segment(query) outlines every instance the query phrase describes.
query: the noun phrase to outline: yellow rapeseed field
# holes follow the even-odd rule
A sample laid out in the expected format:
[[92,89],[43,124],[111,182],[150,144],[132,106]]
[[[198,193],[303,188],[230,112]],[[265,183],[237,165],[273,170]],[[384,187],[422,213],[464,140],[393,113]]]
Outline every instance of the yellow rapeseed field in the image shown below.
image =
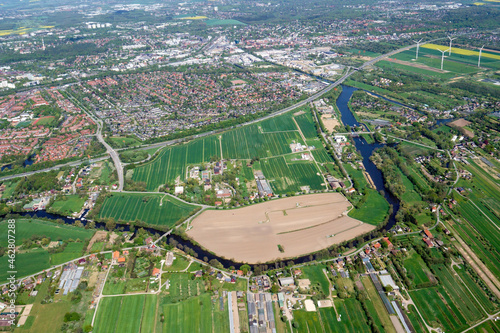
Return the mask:
[[[479,51],[473,50],[475,51],[458,48],[452,47],[452,53],[471,56],[477,56],[479,55]],[[447,50],[449,48],[446,46],[434,44],[425,44],[420,47],[431,49]],[[495,54],[487,53],[483,51],[482,53],[482,57],[485,57],[500,60],[500,55]]]
[[191,17],[184,17],[180,19],[189,20],[196,20],[205,19],[208,17],[204,16],[195,16]]

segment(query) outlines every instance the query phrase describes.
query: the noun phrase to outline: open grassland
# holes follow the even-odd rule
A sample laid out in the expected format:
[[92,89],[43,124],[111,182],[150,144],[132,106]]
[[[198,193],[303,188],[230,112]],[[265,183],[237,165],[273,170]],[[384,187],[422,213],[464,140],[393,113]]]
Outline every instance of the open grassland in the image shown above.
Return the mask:
[[429,76],[436,77],[444,79],[448,79],[453,78],[457,74],[438,71],[433,68],[429,68],[423,65],[418,63],[416,64],[399,60],[400,61],[384,61],[386,60],[377,62],[376,66],[388,71],[395,69],[424,75]]
[[129,332],[154,332],[156,313],[157,295],[133,295],[127,296],[106,297],[100,300],[100,303],[94,326],[93,332],[100,332],[107,333],[118,332],[122,333]]
[[197,332],[218,333],[229,332],[229,316],[227,306],[227,300],[224,300],[224,308],[221,312],[219,298],[212,299],[207,293],[201,296],[194,297],[179,303],[171,304],[164,304],[160,309],[164,317],[162,328],[164,332]]
[[153,225],[172,227],[180,220],[188,216],[196,207],[185,203],[166,195],[156,194],[137,194],[115,193],[106,199],[99,213],[99,218],[113,218],[117,221],[133,222],[134,221],[142,221],[148,224]]
[[386,199],[376,190],[368,190],[367,197],[365,202],[360,208],[353,209],[349,212],[349,216],[355,219],[371,224],[375,225],[379,224],[383,222],[389,211],[390,206]]
[[467,324],[465,319],[458,309],[456,304],[453,302],[445,291],[443,287],[432,287],[434,288],[429,288],[412,291],[410,291],[410,295],[424,318],[428,324],[434,327],[441,326],[445,332],[457,332],[466,328]]
[[446,290],[447,294],[451,297],[452,301],[458,308],[468,323],[471,323],[477,321],[484,316],[480,307],[473,297],[460,280],[456,278],[452,271],[444,265],[436,265],[435,270],[437,277]]
[[309,279],[312,284],[317,284],[321,287],[321,291],[327,296],[329,295],[329,282],[323,271],[327,267],[322,265],[315,265],[311,266],[305,266],[302,268],[303,274],[300,279]]
[[[47,237],[54,241],[62,240],[63,241],[70,239],[76,240],[77,239],[82,240],[90,239],[96,231],[92,230],[89,230],[69,225],[60,224],[61,225],[45,221],[33,219],[20,219],[16,221],[16,245],[21,245],[24,239],[28,239],[35,235]],[[0,235],[7,235],[8,225],[7,221],[2,221],[0,224]],[[0,241],[0,246],[5,247],[8,245],[8,241],[7,237],[2,237]]]
[[[224,257],[252,263],[269,261],[279,258],[293,257],[320,250],[370,231],[374,229],[373,226],[345,216],[345,212],[350,206],[349,202],[340,194],[336,193],[316,194],[284,198],[242,208],[229,210],[209,210],[202,213],[192,221],[192,228],[186,233],[204,247]],[[278,245],[283,246],[284,252],[279,252]]]
[[293,311],[294,321],[298,324],[298,328],[292,332],[302,332],[317,333],[321,333],[325,331],[322,328],[322,324],[317,312],[307,312],[303,310]]
[[55,201],[50,207],[50,211],[63,215],[70,215],[76,212],[80,212],[86,200],[86,197],[81,198],[79,195],[69,195],[63,197],[60,199]]
[[432,282],[430,278],[433,276],[429,269],[418,253],[414,252],[408,258],[404,260],[404,266],[406,270],[408,275],[412,276],[411,280],[414,284],[414,286],[418,286],[419,284]]
[[376,323],[380,330],[390,333],[395,333],[396,331],[392,323],[388,313],[370,277],[368,276],[362,276],[361,280],[369,298],[369,302],[368,308],[372,316],[375,320],[379,319],[380,323]]

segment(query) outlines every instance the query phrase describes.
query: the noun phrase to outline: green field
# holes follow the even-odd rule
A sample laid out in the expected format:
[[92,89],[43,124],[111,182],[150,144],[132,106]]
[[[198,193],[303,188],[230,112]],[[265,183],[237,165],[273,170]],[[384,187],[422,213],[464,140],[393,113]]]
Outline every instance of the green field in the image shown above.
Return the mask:
[[369,311],[370,310],[372,318],[377,319],[381,322],[377,325],[381,331],[392,332],[396,332],[388,313],[384,305],[382,300],[369,276],[362,276],[361,280],[369,298],[369,300],[372,306],[368,306]]
[[435,287],[431,288],[427,288],[408,292],[428,324],[434,327],[441,326],[445,332],[457,332],[467,328],[466,320],[457,308],[458,305],[453,302],[445,291],[443,287]]
[[299,192],[301,186],[309,186],[311,190],[318,190],[325,189],[325,185],[322,185],[323,179],[318,173],[320,172],[314,163],[287,163],[285,157],[275,157],[261,160],[262,171],[266,177],[275,193]]
[[[73,239],[74,240],[78,239],[83,241],[92,237],[95,232],[94,230],[89,230],[69,225],[61,224],[57,224],[50,222],[35,219],[31,220],[24,219],[16,220],[16,245],[22,244],[23,239],[28,239],[35,235],[48,237],[53,241]],[[3,237],[0,237],[0,246],[5,247],[8,245],[7,231],[8,227],[7,221],[2,221],[0,224],[0,233]]]
[[79,257],[83,255],[83,245],[85,245],[81,242],[71,242],[67,244],[67,245],[63,251],[64,252],[58,253],[50,254],[50,261],[51,265],[56,265],[61,264],[63,263]]
[[359,208],[354,208],[350,211],[348,215],[353,218],[357,219],[364,222],[376,225],[383,222],[389,211],[390,206],[386,199],[376,190],[369,190],[367,196],[366,202]]
[[246,25],[246,24],[240,21],[232,19],[209,19],[204,21],[207,25],[211,26],[220,25]]
[[427,76],[436,77],[444,79],[448,79],[452,78],[457,75],[453,73],[443,73],[422,68],[415,67],[402,64],[388,61],[379,61],[376,66],[389,71],[394,69],[411,72],[413,73],[422,74]]
[[130,332],[150,332],[154,331],[156,324],[156,317],[157,295],[133,295],[127,296],[106,297],[101,299],[95,321],[93,332],[99,332],[108,333],[117,332],[121,333]]
[[[132,175],[132,180],[138,182],[144,182],[148,191],[156,191],[159,186],[176,180],[185,181],[187,167],[191,165],[197,165],[219,159],[222,157],[226,160],[231,159],[242,160],[244,165],[249,160],[257,157],[261,159],[263,174],[269,179],[274,191],[279,194],[291,191],[298,192],[301,186],[308,185],[314,190],[324,189],[323,178],[319,175],[320,171],[314,162],[310,161],[291,162],[287,155],[292,154],[290,143],[298,143],[304,144],[294,120],[295,119],[306,137],[313,142],[316,148],[312,153],[319,163],[329,163],[333,161],[317,138],[316,130],[310,113],[305,113],[294,117],[290,112],[286,114],[268,119],[263,121],[185,143],[162,150],[155,159],[135,168]],[[253,173],[246,179],[253,180]]]
[[[16,275],[18,278],[36,273],[50,267],[49,259],[49,255],[47,251],[43,249],[36,249],[28,252],[22,253],[16,253],[15,264]],[[5,256],[0,257],[0,267],[5,268],[0,271],[0,283],[6,282],[9,276],[7,268],[8,266],[10,268],[7,255],[3,255]]]
[[409,276],[413,277],[409,279],[415,284],[412,286],[418,286],[419,284],[432,282],[431,281],[430,277],[434,277],[433,276],[429,269],[418,253],[413,252],[408,258],[404,260],[404,266]]
[[491,301],[488,296],[485,292],[483,288],[480,287],[466,271],[464,268],[459,268],[455,265],[454,270],[459,276],[461,280],[468,288],[488,313],[493,313],[498,310],[500,304]]
[[210,136],[205,138],[192,141],[188,143],[179,145],[162,150],[158,155],[158,157],[134,169],[132,180],[140,182],[145,182],[149,191],[154,191],[161,185],[172,182],[179,177],[184,181],[186,177],[186,167],[189,165],[199,164],[210,161],[211,157],[215,157],[220,159],[220,142],[216,136]]
[[303,275],[300,277],[303,279],[309,279],[311,283],[311,287],[316,284],[321,288],[318,290],[322,291],[325,296],[329,296],[329,282],[323,271],[327,267],[322,265],[314,265],[312,266],[306,266],[302,267]]
[[446,291],[451,298],[453,303],[457,306],[468,323],[474,322],[482,318],[484,315],[480,307],[471,294],[462,283],[450,269],[443,265],[435,265],[435,269],[436,275],[440,282],[444,287]]
[[67,195],[57,200],[51,205],[49,211],[57,213],[63,215],[70,215],[76,212],[80,212],[86,200],[86,197],[80,198],[80,195]]
[[164,332],[197,332],[218,333],[229,332],[229,314],[227,308],[227,299],[224,300],[224,310],[220,312],[219,303],[219,298],[212,299],[208,293],[201,296],[194,297],[182,302],[173,304],[163,304],[159,310],[164,314],[164,321],[162,327]]
[[113,218],[117,221],[133,222],[134,221],[142,221],[148,224],[153,225],[172,227],[180,220],[188,216],[196,207],[185,203],[166,195],[158,194],[137,194],[115,193],[108,197],[104,202],[99,214],[99,218]]

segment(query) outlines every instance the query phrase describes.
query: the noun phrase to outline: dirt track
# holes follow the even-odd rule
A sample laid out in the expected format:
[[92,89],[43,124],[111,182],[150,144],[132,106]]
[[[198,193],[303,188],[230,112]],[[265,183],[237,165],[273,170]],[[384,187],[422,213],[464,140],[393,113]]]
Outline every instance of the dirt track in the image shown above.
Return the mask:
[[[189,236],[206,248],[224,257],[251,263],[265,262],[280,258],[294,257],[316,251],[355,237],[372,230],[376,227],[351,218],[345,214],[351,205],[340,193],[325,193],[286,198],[233,210],[215,210],[205,211],[192,221],[192,229],[187,232]],[[284,247],[284,252],[279,252],[278,245]]]

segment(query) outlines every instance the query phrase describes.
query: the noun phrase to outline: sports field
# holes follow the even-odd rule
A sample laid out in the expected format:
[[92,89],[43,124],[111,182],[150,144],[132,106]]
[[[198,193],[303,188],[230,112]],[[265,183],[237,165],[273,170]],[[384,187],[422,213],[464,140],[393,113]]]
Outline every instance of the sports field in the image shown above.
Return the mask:
[[186,217],[198,207],[183,202],[167,195],[159,194],[143,194],[121,193],[113,193],[110,197],[105,200],[99,214],[99,218],[113,218],[117,221],[123,221],[127,222],[140,221],[153,225],[172,227],[180,220]]
[[105,297],[101,299],[93,328],[93,332],[113,333],[114,332],[120,333],[131,332],[153,332],[155,328],[157,320],[157,295],[132,295],[128,296]]
[[[351,204],[339,193],[326,193],[324,194],[315,194],[284,198],[242,208],[229,210],[209,210],[202,213],[192,221],[192,228],[186,233],[204,247],[223,257],[232,258],[238,261],[254,263],[270,261],[279,258],[293,257],[317,251],[373,230],[375,227],[344,215]],[[283,246],[284,252],[279,252],[278,245]]]

